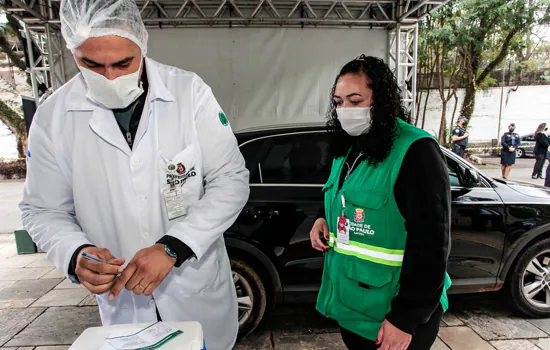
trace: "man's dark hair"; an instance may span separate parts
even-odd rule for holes
[[[393,145],[396,136],[396,126],[398,118],[410,123],[410,116],[402,104],[401,90],[398,86],[395,76],[388,67],[381,59],[369,56],[362,55],[356,59],[346,64],[339,73],[332,88],[330,106],[327,113],[327,128],[331,137],[330,140],[332,152],[335,157],[345,156],[352,145],[356,143],[365,156],[370,165],[376,165],[386,159]],[[336,85],[339,79],[346,74],[364,75],[367,79],[368,87],[373,90],[372,123],[371,128],[367,134],[355,137],[349,135],[342,128],[337,116],[334,100]]]

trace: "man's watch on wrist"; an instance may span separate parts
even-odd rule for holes
[[[178,256],[177,255],[174,251],[169,248],[167,244],[164,244],[164,247],[165,251],[168,256],[177,260]]]

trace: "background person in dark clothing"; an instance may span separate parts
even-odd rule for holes
[[[546,170],[546,175],[545,182],[544,186],[546,187],[550,187],[550,165],[549,165]],[[550,150],[546,155],[546,159],[550,161]]]
[[[508,178],[513,165],[515,164],[516,156],[516,150],[520,143],[520,139],[519,135],[515,133],[515,124],[511,123],[509,126],[509,131],[503,134],[501,141],[502,148],[501,153],[501,166],[503,180]]]
[[[459,117],[457,125],[453,130],[452,135],[452,140],[453,144],[452,151],[461,157],[464,157],[465,150],[468,145],[468,141],[469,133],[465,130],[465,126],[468,120],[464,117]]]
[[[542,174],[548,148],[550,144],[548,137],[545,133],[548,129],[545,123],[541,123],[535,132],[535,136],[536,144],[534,149],[534,153],[536,157],[536,162],[533,170],[532,177],[534,179],[543,179]]]

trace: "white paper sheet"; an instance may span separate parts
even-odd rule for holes
[[[154,346],[155,345],[163,340],[167,337],[173,334],[181,331],[167,324],[160,322],[158,322],[136,333],[130,335],[124,334],[111,334],[106,340],[101,350],[135,350]]]

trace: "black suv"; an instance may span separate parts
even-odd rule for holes
[[[240,334],[245,335],[254,330],[268,310],[281,301],[297,300],[314,302],[321,282],[323,255],[311,247],[309,233],[323,202],[322,187],[329,175],[332,159],[327,140],[327,134],[322,125],[310,125],[259,129],[240,132],[236,135],[250,175],[251,194],[247,204],[236,222],[224,236],[232,265],[239,303]],[[467,293],[499,290],[506,286],[516,306],[527,315],[537,317],[550,317],[550,191],[534,185],[490,178],[481,174],[475,167],[443,148],[447,161],[452,193],[452,250],[450,255],[448,271],[453,281],[452,293]]]

